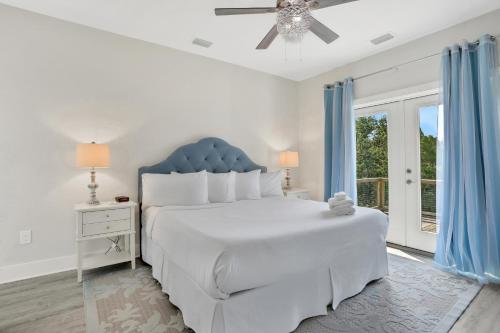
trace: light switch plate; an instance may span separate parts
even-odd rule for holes
[[[31,230],[21,230],[19,236],[19,244],[27,244],[31,243]]]

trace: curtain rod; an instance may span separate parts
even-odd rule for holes
[[[398,69],[403,66],[405,66],[409,64],[420,62],[434,57],[442,54],[442,52],[438,52],[440,53],[435,53],[427,56],[402,63],[389,67],[373,72],[353,78],[354,81],[360,80],[369,77],[382,73]],[[330,83],[332,84],[326,84],[323,86],[327,89],[328,89],[335,85],[335,83]],[[493,41],[500,37],[500,33],[496,35],[492,35],[491,38]],[[478,39],[471,43],[474,44],[479,44],[479,39]]]

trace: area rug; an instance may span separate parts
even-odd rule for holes
[[[390,276],[369,284],[360,294],[343,301],[335,311],[329,310],[328,315],[311,318],[302,322],[294,333],[373,332],[395,333],[412,332],[447,332],[479,291],[480,285],[472,281],[443,272],[433,267],[430,260],[420,257],[402,257],[390,254],[389,259]],[[152,279],[150,266],[139,266],[134,272],[127,267],[112,271],[100,271],[89,276],[84,283],[84,298],[86,317],[87,332],[98,333],[118,332],[129,333],[182,333],[193,332],[183,324],[181,311],[171,304],[156,280]]]

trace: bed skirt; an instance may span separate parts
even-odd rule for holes
[[[378,244],[362,244],[364,251],[347,251],[338,255],[343,258],[337,263],[312,271],[300,273],[278,282],[265,286],[235,293],[225,300],[215,299],[204,292],[179,266],[168,260],[162,248],[143,236],[143,259],[152,266],[153,277],[161,283],[163,292],[169,295],[170,302],[181,309],[185,324],[197,333],[286,333],[295,330],[302,320],[310,317],[327,314],[327,306],[331,303],[334,310],[341,301],[362,291],[368,282],[384,277],[388,274],[388,266],[385,242]],[[367,260],[357,256],[368,256],[371,260],[367,266]],[[348,266],[342,267],[348,261]]]

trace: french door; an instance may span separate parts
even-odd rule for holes
[[[438,131],[439,103],[437,95],[430,95],[360,109],[356,109],[357,164],[358,205],[379,209],[389,215],[389,228],[387,238],[389,242],[434,253],[438,221],[436,210],[436,155]]]

